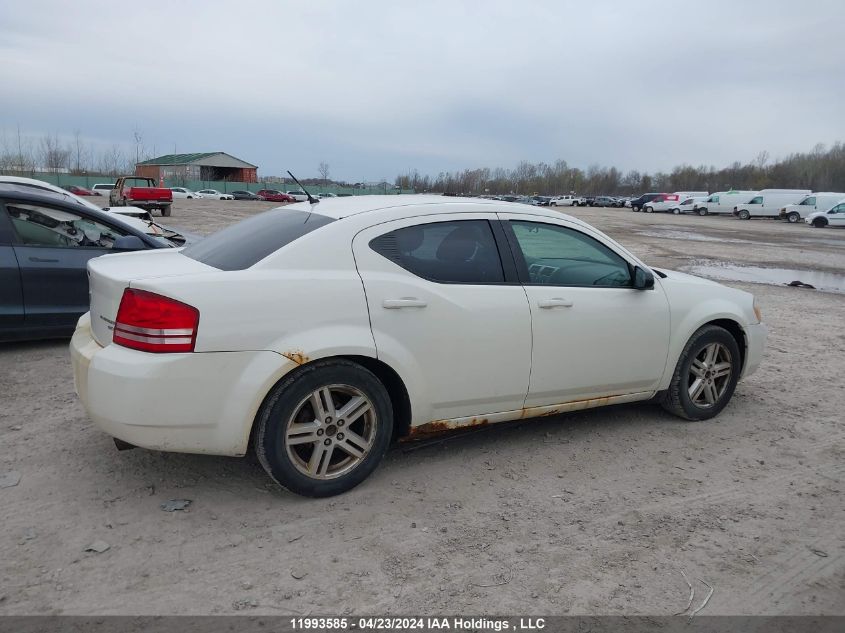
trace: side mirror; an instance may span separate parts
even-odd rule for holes
[[[633,285],[633,289],[643,290],[652,289],[654,286],[654,277],[652,273],[644,270],[638,266],[634,266]]]
[[[117,238],[113,244],[112,250],[116,251],[121,250],[130,251],[147,249],[147,246],[142,239],[134,235],[128,235]]]

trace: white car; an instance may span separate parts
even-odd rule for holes
[[[825,228],[829,226],[836,227],[845,227],[845,199],[838,204],[826,211],[820,211],[810,214],[805,218],[805,222],[810,225],[817,228]]]
[[[204,189],[197,192],[199,193],[201,198],[206,198],[222,200],[234,200],[234,196],[230,194],[220,192],[220,191],[212,189]]]
[[[204,197],[201,193],[193,191],[187,188],[181,187],[171,187],[172,196],[175,200],[176,198],[183,199],[200,199]],[[208,191],[214,191],[213,189]]]
[[[304,191],[300,190],[292,190],[284,192],[291,196],[298,202],[303,202],[308,200],[308,195]]]
[[[114,187],[114,183],[98,183],[91,186],[91,191],[107,198],[109,198],[110,194]]]
[[[647,213],[658,212],[675,212],[674,209],[680,209],[680,204],[682,201],[679,195],[675,194],[660,194],[648,202],[644,203],[643,207],[643,211]]]
[[[552,198],[549,202],[549,206],[567,206],[576,207],[583,203],[580,197],[572,195],[563,195]]]
[[[393,437],[424,437],[447,430],[650,399],[691,421],[712,418],[726,406],[739,379],[758,369],[767,332],[752,294],[682,273],[651,269],[618,243],[582,221],[546,208],[488,200],[423,195],[350,197],[290,205],[248,218],[184,249],[111,255],[89,262],[91,308],[80,320],[70,346],[77,393],[94,423],[121,443],[157,450],[243,456],[251,444],[269,475],[291,491],[310,496],[336,495],[360,483],[377,467]]]

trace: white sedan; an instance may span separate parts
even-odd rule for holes
[[[343,493],[365,479],[377,467],[393,437],[423,437],[443,431],[621,403],[654,400],[683,419],[700,420],[716,416],[729,402],[739,379],[753,373],[761,362],[767,333],[752,294],[682,273],[651,269],[617,242],[583,222],[552,210],[491,200],[412,196],[361,196],[294,204],[251,217],[184,249],[118,254],[89,261],[91,309],[79,322],[71,344],[76,389],[91,418],[103,430],[126,444],[157,450],[243,456],[251,444],[269,475],[286,488],[309,497]]]
[[[200,199],[204,197],[200,192],[193,191],[187,188],[181,187],[171,187],[172,196],[175,200],[176,198],[185,199]]]
[[[199,193],[201,198],[206,198],[222,200],[234,200],[234,196],[230,194],[224,193],[217,190],[211,189],[204,189],[197,192]]]

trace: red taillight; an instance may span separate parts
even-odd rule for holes
[[[143,351],[158,353],[192,352],[194,349],[199,319],[199,311],[192,306],[151,292],[128,288],[124,291],[118,311],[114,329],[113,342],[126,347]]]

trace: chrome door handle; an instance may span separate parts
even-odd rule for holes
[[[423,308],[427,306],[427,301],[421,300],[411,297],[405,297],[407,298],[395,299],[385,299],[382,306],[386,309],[415,308]]]
[[[545,309],[549,309],[557,307],[564,307],[568,308],[574,306],[573,301],[562,298],[550,298],[552,299],[539,300],[537,305],[541,308]]]

